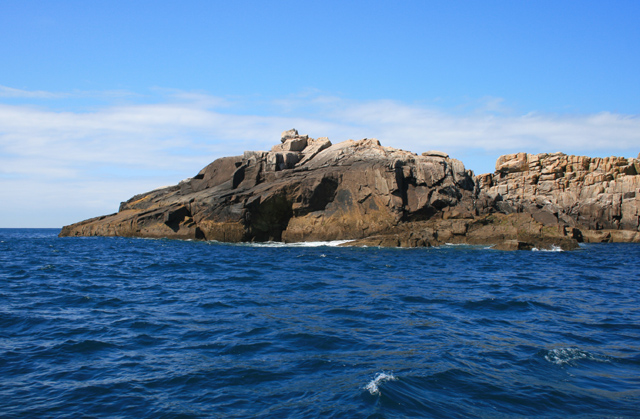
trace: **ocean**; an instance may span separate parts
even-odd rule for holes
[[[575,251],[502,252],[479,246],[448,246],[420,249],[348,248],[331,243],[234,245],[210,242],[121,238],[57,238],[57,229],[1,229],[0,234],[0,418],[408,418],[640,418],[640,244],[588,244]]]

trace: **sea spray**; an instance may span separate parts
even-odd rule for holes
[[[383,382],[388,381],[396,381],[397,377],[390,373],[381,372],[376,375],[374,379],[367,384],[363,389],[368,390],[371,395],[379,395],[380,391],[379,387]]]

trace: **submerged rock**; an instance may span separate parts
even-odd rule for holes
[[[127,236],[214,240],[227,242],[276,240],[288,242],[335,240],[356,240],[349,245],[402,246],[409,247],[437,245],[447,243],[489,244],[505,249],[546,248],[552,246],[575,248],[578,241],[640,241],[638,230],[638,206],[640,181],[637,159],[610,158],[604,159],[568,156],[561,153],[537,155],[522,153],[499,157],[495,173],[475,176],[460,162],[437,150],[418,154],[383,146],[376,139],[350,140],[333,145],[326,137],[313,139],[293,129],[282,133],[281,142],[269,151],[249,151],[240,156],[221,158],[206,166],[194,177],[175,185],[135,196],[120,205],[119,213],[83,221],[63,228],[60,236]],[[591,233],[604,229],[611,233]]]

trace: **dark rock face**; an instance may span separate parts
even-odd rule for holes
[[[578,247],[578,241],[569,235],[564,229],[544,225],[534,220],[530,214],[524,213],[505,214],[501,213],[494,213],[470,219],[444,219],[435,217],[425,222],[405,223],[394,228],[389,232],[354,241],[347,244],[354,246],[413,247],[425,247],[449,244],[465,244],[490,246],[499,250],[526,250],[539,249],[550,250],[556,248],[571,250]]]
[[[243,156],[221,158],[208,165],[195,176],[176,185],[135,196],[121,205],[118,213],[88,220],[64,227],[60,236],[127,236],[228,241],[285,241],[356,240],[353,245],[428,246],[449,243],[491,244],[506,249],[541,248],[553,246],[574,247],[578,239],[640,241],[638,230],[638,200],[640,196],[637,159],[594,161],[594,170],[567,176],[575,167],[583,169],[587,158],[559,155],[510,155],[499,158],[496,173],[475,177],[462,163],[441,152],[429,151],[420,155],[383,146],[375,139],[350,140],[334,145],[326,138],[314,139],[290,129],[282,134],[280,143],[267,152],[245,152]],[[581,182],[579,191],[570,181]]]

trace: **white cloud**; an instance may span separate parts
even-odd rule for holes
[[[20,99],[43,100],[51,101],[59,99],[97,99],[110,100],[137,97],[141,96],[140,94],[124,90],[92,91],[81,91],[77,90],[70,92],[52,92],[37,90],[23,90],[0,85],[0,98],[15,99]]]
[[[62,94],[43,91],[28,91],[9,87],[0,85],[0,97],[11,98],[49,99],[60,98],[67,95]]]
[[[640,148],[640,116],[605,112],[587,115],[570,115],[537,113],[517,114],[507,108],[500,98],[489,98],[463,113],[386,100],[359,102],[313,92],[272,101],[230,100],[201,93],[156,89],[165,96],[158,103],[107,105],[88,111],[56,111],[50,107],[9,104],[0,104],[0,185],[7,199],[1,219],[4,226],[29,226],[33,216],[19,209],[27,207],[57,216],[59,224],[77,221],[88,214],[97,215],[114,211],[121,200],[154,187],[174,183],[191,175],[217,157],[240,154],[245,150],[268,149],[278,142],[280,132],[293,127],[314,137],[327,136],[334,142],[369,137],[378,138],[383,144],[416,152],[439,149],[463,160],[467,166],[479,172],[490,171],[499,154],[521,151],[532,152],[563,151],[567,154],[636,156]],[[0,96],[64,100],[64,94],[24,91],[0,86]]]
[[[592,115],[563,115],[532,113],[521,115],[505,115],[483,112],[460,115],[388,101],[378,101],[349,105],[331,115],[346,124],[360,126],[376,133],[377,138],[404,148],[419,149],[437,147],[450,152],[466,148],[477,148],[501,153],[510,150],[538,152],[562,149],[567,152],[590,153],[608,150],[612,152],[626,152],[630,149],[640,148],[640,120],[638,116],[619,115],[606,112]]]

